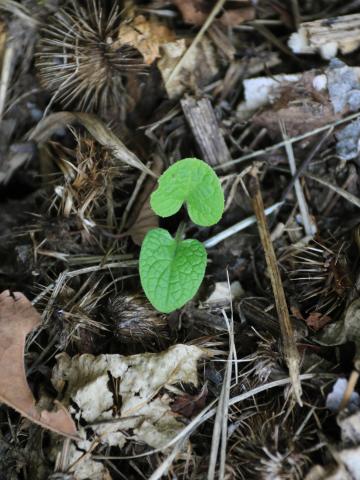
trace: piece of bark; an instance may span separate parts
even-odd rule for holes
[[[57,402],[57,411],[38,410],[34,397],[27,383],[24,364],[24,350],[26,337],[30,332],[41,324],[40,316],[31,303],[22,293],[15,292],[12,297],[8,289],[0,294],[0,401],[15,409],[25,417],[45,428],[73,439],[77,439],[77,432],[76,427],[67,409]]]
[[[353,14],[325,19],[322,19],[311,22],[307,22],[300,24],[299,30],[291,35],[288,43],[290,48],[294,53],[311,54],[319,52],[323,58],[328,59],[335,57],[339,51],[343,54],[347,54],[352,52],[360,46],[360,14]]]
[[[215,20],[208,30],[208,35],[221,54],[226,60],[230,62],[234,60],[236,52],[236,49],[228,35],[227,29]]]
[[[231,156],[219,126],[212,106],[209,100],[205,98],[196,101],[193,97],[188,97],[181,100],[182,108],[203,158],[209,165],[214,166],[231,161]]]

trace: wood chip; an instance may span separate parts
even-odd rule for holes
[[[188,97],[181,100],[181,104],[186,118],[199,148],[203,159],[211,166],[215,166],[227,162],[231,161],[231,156],[219,126],[212,106],[210,102],[207,98],[196,100],[192,97]]]
[[[292,34],[289,40],[289,46],[294,53],[311,54],[319,52],[323,58],[328,59],[335,57],[339,51],[343,54],[347,54],[352,52],[360,46],[360,14],[355,14],[323,19],[310,22],[301,23],[298,32]]]

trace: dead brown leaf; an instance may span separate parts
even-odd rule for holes
[[[206,383],[201,390],[197,395],[192,395],[185,393],[181,396],[175,399],[171,406],[172,411],[180,414],[185,417],[190,418],[198,413],[205,407],[208,391]]]
[[[332,321],[332,318],[326,315],[324,315],[320,312],[311,312],[307,318],[305,319],[306,325],[316,331],[320,330],[326,325]]]
[[[25,417],[45,428],[74,439],[78,437],[76,427],[68,411],[57,401],[57,411],[38,410],[32,393],[27,382],[24,364],[24,350],[26,335],[41,324],[40,316],[30,302],[22,293],[16,292],[12,295],[6,290],[0,294],[0,401],[15,409]]]
[[[213,3],[206,0],[172,0],[172,3],[177,7],[181,14],[185,23],[188,23],[193,25],[200,26],[205,22],[211,11],[214,5]],[[255,9],[244,0],[244,7],[242,8],[231,9],[225,10],[218,20],[222,25],[230,27],[238,25],[246,21],[255,19]]]
[[[134,18],[132,22],[121,24],[118,35],[118,40],[114,43],[117,45],[130,45],[137,49],[143,56],[146,64],[152,64],[160,55],[160,46],[163,44],[174,41],[175,36],[167,26],[153,20],[147,20],[142,14]]]

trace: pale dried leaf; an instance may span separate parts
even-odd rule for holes
[[[205,302],[207,304],[230,304],[231,301],[237,301],[240,297],[244,295],[244,290],[239,282],[235,280],[230,286],[230,292],[229,290],[229,286],[228,282],[216,282],[214,289]]]
[[[131,429],[133,439],[155,448],[161,448],[171,440],[184,426],[175,418],[170,406],[170,397],[163,389],[167,386],[181,383],[197,385],[197,360],[206,355],[206,351],[195,346],[177,344],[163,352],[155,354],[147,353],[129,356],[115,355],[83,355],[70,358],[65,352],[57,357],[57,365],[54,370],[52,380],[56,390],[64,391],[64,401],[68,404],[76,404],[78,408],[74,412],[78,418],[92,426],[93,431],[101,437],[102,442],[115,446],[124,447],[128,437],[126,432]],[[109,385],[109,372],[116,385],[116,396],[120,401],[117,409],[114,403],[114,390]]]
[[[12,296],[8,290],[0,294],[0,401],[8,405],[33,422],[62,435],[77,438],[76,426],[67,410],[59,402],[57,411],[38,410],[32,393],[27,382],[24,364],[24,349],[26,336],[41,323],[40,316],[30,302],[23,294],[16,292]]]
[[[170,98],[175,98],[182,94],[188,88],[195,90],[202,87],[210,82],[211,78],[218,72],[218,66],[214,47],[207,37],[203,37],[199,43],[186,58],[180,70],[174,77],[173,72],[181,59],[187,50],[187,44],[185,39],[180,39],[164,44],[161,49],[162,53],[158,62],[158,66],[164,80],[167,92]]]
[[[74,465],[68,470],[72,475],[72,480],[87,480],[91,479],[102,480],[112,480],[110,473],[107,469],[102,462],[92,460],[91,456],[85,455],[83,450],[78,450],[74,444],[71,444],[70,447],[68,461],[68,465]],[[90,442],[85,442],[89,445],[81,445],[81,447],[88,446],[84,451],[90,450],[91,446]]]

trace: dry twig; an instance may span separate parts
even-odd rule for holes
[[[291,379],[294,393],[299,404],[302,405],[301,398],[302,389],[301,388],[299,367],[300,361],[299,354],[295,342],[293,329],[290,318],[280,274],[275,253],[265,215],[263,201],[260,189],[260,186],[257,174],[257,170],[253,169],[249,190],[252,198],[254,211],[257,218],[260,237],[264,251],[269,274],[275,299],[276,306],[278,314],[284,349],[286,360],[289,370],[289,375]]]

